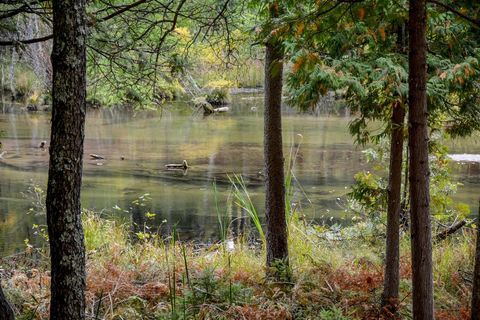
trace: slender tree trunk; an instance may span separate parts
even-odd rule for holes
[[[409,151],[407,147],[406,154],[406,158],[404,162],[405,163],[404,174],[404,180],[403,193],[401,205],[400,214],[401,228],[406,232],[409,228],[409,214],[408,210],[409,202],[408,194],[409,188],[408,182],[409,178]]]
[[[80,191],[81,185],[85,117],[86,107],[85,103],[86,89],[86,45],[85,0],[55,0],[53,4],[53,23],[54,41],[52,55],[53,77],[52,102],[52,120],[49,173],[46,203],[51,259],[51,296],[50,319],[55,320],[63,319],[76,320],[85,318],[85,257],[84,238],[81,219]]]
[[[410,0],[409,17],[409,123],[410,181],[411,235],[413,302],[413,319],[429,320],[434,319],[432,257],[431,222],[429,208],[429,175],[428,150],[428,137],[426,81],[427,76],[426,55],[426,0]]]
[[[11,99],[12,101],[16,100],[16,78],[15,74],[16,56],[17,54],[16,49],[17,48],[13,47],[11,49],[11,60],[9,78],[10,76],[10,83]]]
[[[472,295],[471,316],[472,320],[480,320],[480,226],[478,225],[480,222],[480,201],[479,203],[479,211],[477,223],[477,235],[476,246],[475,263],[473,281]]]
[[[13,310],[7,300],[4,294],[1,285],[0,287],[0,320],[14,320],[15,318]]]
[[[387,227],[386,250],[384,286],[384,290],[382,300],[382,306],[386,309],[386,313],[390,315],[395,313],[397,308],[399,295],[399,241],[401,198],[402,174],[404,130],[405,109],[400,103],[396,103],[393,107],[391,122],[392,128],[391,136],[390,153],[389,183],[388,198]]]
[[[266,219],[267,267],[284,268],[284,270],[275,270],[269,275],[277,278],[288,275],[288,240],[285,210],[284,160],[283,154],[282,143],[281,102],[282,91],[283,51],[282,47],[273,40],[266,45],[265,69],[265,92],[264,137],[265,174],[266,186]]]

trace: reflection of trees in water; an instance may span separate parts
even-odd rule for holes
[[[480,163],[476,162],[468,162],[462,165],[462,173],[467,176],[465,177],[473,181],[477,179],[480,175]]]
[[[135,243],[139,238],[137,234],[142,233],[149,233],[150,231],[146,215],[151,209],[151,203],[148,197],[144,195],[137,197],[133,195],[129,195],[123,200],[124,204],[123,207],[127,209],[131,223],[130,232],[130,237]]]
[[[231,205],[232,211],[232,218],[230,226],[231,228],[231,232],[233,237],[239,239],[249,240],[250,236],[251,226],[251,222],[250,218],[244,209],[240,207],[236,204],[233,201]]]
[[[29,213],[29,210],[32,206],[31,199],[24,199],[21,201],[10,201],[8,200],[0,201],[0,256],[5,256],[20,251],[25,250],[24,240],[28,238],[30,245],[39,246],[45,243],[42,237],[34,232],[32,228],[33,224],[41,225],[45,225],[45,215],[33,212]],[[25,191],[24,186],[20,186],[7,177],[3,176],[0,185],[0,199],[10,199],[20,194]]]
[[[127,209],[131,223],[130,227],[132,240],[138,240],[137,233],[145,233],[156,234],[164,238],[170,236],[175,228],[181,240],[187,240],[212,241],[218,239],[217,226],[217,221],[216,217],[203,212],[202,203],[191,199],[193,201],[177,202],[174,194],[171,195],[167,194],[160,198],[156,198],[146,201],[139,201],[139,197],[130,196],[125,198],[123,207]],[[208,207],[213,206],[209,202]],[[155,214],[147,216],[148,213]]]
[[[146,223],[147,223],[144,209],[136,205],[134,205],[130,207],[130,208],[132,227],[131,225],[132,235],[133,239],[137,239],[136,234],[141,233],[148,233],[149,229]]]
[[[128,214],[132,232],[143,232],[146,225],[162,236],[169,236],[175,223],[182,239],[192,239],[200,241],[216,241],[220,237],[212,186],[212,181],[216,178],[220,211],[225,212],[227,205],[231,206],[231,232],[234,237],[244,235],[253,239],[255,231],[248,216],[233,204],[227,204],[229,185],[227,174],[243,174],[255,205],[261,216],[264,212],[263,183],[257,176],[263,165],[263,154],[260,136],[263,123],[261,116],[261,99],[247,100],[238,99],[229,118],[219,117],[195,121],[188,116],[177,114],[177,109],[159,118],[160,112],[138,112],[108,108],[88,111],[86,153],[97,153],[107,157],[106,165],[98,167],[92,163],[85,166],[86,180],[83,187],[83,207],[100,210],[115,205],[123,189],[125,196],[118,205],[127,211],[134,200],[143,193],[152,192],[152,202],[145,207],[132,207]],[[298,143],[297,133],[303,133],[304,139],[300,147],[300,155],[296,162],[295,173],[320,216],[328,209],[333,213],[325,215],[327,219],[339,211],[335,198],[347,192],[343,188],[353,183],[353,176],[357,171],[369,169],[362,161],[362,153],[352,147],[346,121],[336,118],[311,120],[302,116],[285,117],[286,152],[291,145],[290,136]],[[10,114],[0,115],[1,126],[6,135],[2,140],[9,153],[8,161],[0,165],[0,197],[5,200],[0,202],[0,247],[24,249],[23,241],[32,231],[31,227],[36,219],[41,225],[43,217],[34,217],[24,215],[30,206],[25,200],[19,201],[20,192],[25,191],[25,183],[32,174],[45,176],[47,153],[31,148],[31,138],[45,139],[49,131],[47,114]],[[476,192],[480,172],[480,164],[470,163],[461,166],[455,173],[466,186],[459,188],[459,196]],[[165,171],[164,163],[179,162],[186,158],[193,165],[186,176]],[[470,142],[463,147],[465,152],[477,152],[475,144]],[[145,218],[146,211],[157,214],[153,219]],[[20,145],[20,153],[14,157],[16,144]],[[307,206],[304,213],[311,219],[310,210]],[[258,111],[251,111],[252,106],[258,107]],[[8,229],[2,226],[7,219]],[[126,156],[125,162],[120,160],[120,156]]]

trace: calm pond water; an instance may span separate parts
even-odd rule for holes
[[[228,176],[234,173],[243,175],[259,212],[263,212],[263,183],[259,174],[263,165],[263,118],[262,97],[258,95],[235,95],[229,114],[204,118],[183,103],[176,103],[158,111],[92,110],[88,112],[86,128],[84,178],[82,194],[82,207],[103,212],[108,216],[121,216],[143,226],[145,220],[143,213],[147,211],[156,214],[147,224],[154,226],[162,226],[161,230],[166,233],[175,223],[182,237],[204,241],[215,241],[218,237],[217,209],[232,216],[234,229],[243,227],[242,212],[229,201],[230,187]],[[347,128],[349,118],[300,115],[285,106],[284,111],[284,145],[287,156],[292,145],[301,143],[294,171],[305,193],[297,192],[296,200],[306,216],[311,219],[337,222],[346,219],[342,204],[355,173],[368,168],[360,148],[355,146]],[[10,112],[6,106],[0,115],[3,149],[8,152],[0,162],[0,256],[24,249],[24,239],[29,238],[35,243],[33,224],[44,224],[45,216],[27,213],[32,206],[32,195],[28,193],[29,186],[36,185],[45,188],[48,168],[48,152],[37,148],[41,141],[46,140],[48,145],[50,115],[46,113],[32,113]],[[469,203],[475,213],[480,183],[479,163],[455,164],[455,173],[464,184],[456,198]],[[454,153],[480,154],[480,145],[471,139],[456,142],[451,148]],[[191,167],[187,172],[165,170],[166,163],[181,163],[185,158]],[[132,205],[135,200],[147,193],[151,199],[144,202],[144,207]],[[99,154],[106,158],[101,161],[90,159],[89,154]],[[213,181],[218,185],[214,193]]]

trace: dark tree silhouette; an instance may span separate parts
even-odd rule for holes
[[[65,0],[61,1],[53,1],[53,40],[52,63],[53,68],[52,113],[49,174],[46,202],[48,228],[51,257],[51,297],[50,316],[51,320],[64,319],[74,320],[85,318],[85,257],[84,238],[81,220],[81,212],[80,197],[86,105],[86,37],[85,0]]]
[[[471,316],[471,320],[480,320],[480,226],[477,226],[477,237],[476,244],[475,263],[473,281],[472,295]],[[480,201],[479,204],[479,213],[477,223],[480,222]]]
[[[410,158],[409,175],[411,214],[411,235],[413,302],[413,319],[426,320],[434,319],[432,260],[431,219],[430,214],[428,144],[427,102],[426,87],[427,72],[426,59],[427,48],[426,43],[426,0],[410,0],[409,17],[409,115],[408,119],[409,125],[409,148]]]
[[[384,314],[388,317],[395,314],[399,303],[399,290],[400,274],[399,270],[400,242],[400,230],[401,212],[403,211],[401,190],[402,188],[402,172],[404,141],[404,126],[406,111],[406,107],[402,100],[398,100],[392,104],[392,114],[390,124],[390,156],[389,175],[387,217],[386,248],[384,286],[382,298],[382,307],[384,307]],[[407,54],[405,31],[406,24],[403,23],[397,26],[397,49],[399,53]],[[408,188],[405,182],[404,188]]]
[[[264,122],[264,146],[265,168],[266,192],[266,225],[267,266],[272,272],[268,275],[278,278],[289,275],[288,266],[288,240],[285,210],[284,159],[282,145],[282,126],[281,109],[282,97],[283,49],[281,43],[272,37],[266,44],[265,67],[265,99]]]
[[[14,320],[15,318],[14,313],[12,308],[8,302],[4,294],[1,285],[0,288],[0,320]]]
[[[398,302],[399,294],[399,246],[400,240],[399,236],[400,222],[401,198],[402,172],[403,155],[404,127],[405,109],[400,103],[396,103],[393,108],[391,123],[391,141],[388,196],[387,229],[385,266],[384,289],[382,300],[382,305],[387,308],[388,313],[395,313]]]

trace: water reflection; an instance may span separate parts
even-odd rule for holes
[[[237,235],[245,233],[250,223],[243,212],[229,201],[230,186],[228,176],[234,173],[243,175],[258,211],[262,213],[264,209],[263,182],[260,173],[263,169],[263,135],[262,100],[257,97],[236,96],[230,113],[206,118],[195,116],[188,105],[180,103],[166,107],[161,111],[137,111],[130,109],[105,109],[88,111],[86,127],[84,177],[82,193],[82,206],[99,211],[105,208],[109,213],[131,221],[133,232],[142,232],[145,226],[165,234],[171,233],[174,224],[182,238],[206,241],[218,240],[217,208],[212,183],[217,183],[218,210],[232,217],[232,232]],[[355,147],[347,129],[349,118],[300,115],[284,106],[284,127],[285,155],[289,154],[291,147],[301,143],[294,170],[296,175],[312,204],[298,191],[295,200],[309,219],[331,218],[340,219],[345,215],[336,199],[344,196],[356,172],[367,168],[359,149]],[[23,247],[23,240],[31,236],[33,223],[42,224],[44,218],[26,214],[31,202],[20,195],[32,180],[43,187],[47,183],[48,153],[38,148],[40,141],[49,140],[50,115],[42,113],[33,114],[8,112],[0,115],[0,130],[6,132],[2,142],[8,153],[5,160],[0,162],[0,254],[10,253]],[[458,197],[471,203],[477,198],[479,167],[461,166],[454,171],[466,182]],[[181,171],[169,171],[164,168],[166,163],[181,163],[185,158],[191,167],[185,174]],[[132,203],[147,192],[151,199],[143,207],[135,208]],[[478,145],[470,143],[470,153],[480,152]],[[91,159],[88,154],[100,154],[105,160]],[[458,149],[468,148],[468,143],[463,143]],[[148,218],[144,214],[148,212],[155,215]]]

